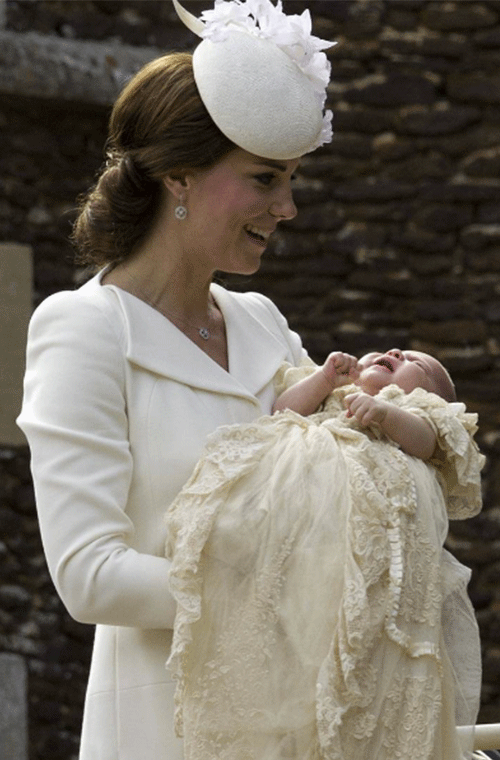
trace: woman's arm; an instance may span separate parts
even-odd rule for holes
[[[124,381],[124,359],[118,327],[100,309],[73,293],[61,293],[43,303],[34,316],[29,332],[24,401],[19,423],[28,438],[32,455],[32,468],[41,533],[48,564],[54,584],[71,615],[81,622],[149,628],[172,628],[176,606],[168,589],[169,562],[164,558],[139,552],[132,548],[135,527],[125,511],[132,476],[133,458],[128,439],[128,425]]]
[[[273,412],[290,409],[304,416],[314,413],[329,394],[336,388],[354,381],[358,375],[357,369],[358,361],[355,357],[341,352],[334,352],[329,355],[325,362],[316,372],[287,389],[278,397],[273,407]]]
[[[375,421],[387,436],[399,444],[405,453],[426,460],[433,456],[437,442],[436,435],[429,424],[422,418],[391,403],[365,393],[359,392],[346,396],[345,401],[349,417],[353,417],[364,427]]]

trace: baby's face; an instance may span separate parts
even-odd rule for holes
[[[393,349],[383,354],[378,352],[372,352],[362,357],[359,361],[360,376],[357,382],[364,392],[374,395],[384,387],[390,384],[396,384],[407,393],[418,387],[431,392],[437,393],[437,373],[443,371],[439,362],[427,354],[416,351],[402,351],[398,349]]]

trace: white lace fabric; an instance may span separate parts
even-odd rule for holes
[[[343,388],[331,395],[323,411],[306,419],[289,411],[245,425],[221,428],[212,437],[188,484],[168,510],[167,556],[172,560],[170,582],[178,607],[170,665],[176,680],[176,731],[184,737],[185,760],[457,760],[464,756],[456,738],[455,723],[473,724],[477,715],[480,679],[479,643],[473,610],[465,592],[469,573],[443,549],[448,524],[447,511],[462,518],[475,514],[481,507],[479,475],[483,460],[473,440],[477,419],[458,404],[451,405],[419,389],[408,396],[392,385],[383,391],[387,398],[426,417],[438,433],[439,455],[432,465],[406,455],[394,444],[382,439],[377,430],[362,430],[342,412]],[[296,369],[288,371],[288,383],[297,379]]]

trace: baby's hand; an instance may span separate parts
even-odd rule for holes
[[[382,424],[387,414],[389,403],[362,392],[347,395],[344,400],[347,410],[347,417],[354,417],[364,428],[373,422]]]
[[[342,352],[332,352],[327,358],[322,368],[323,373],[333,389],[355,381],[359,377],[358,360],[356,357]]]

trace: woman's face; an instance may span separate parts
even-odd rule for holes
[[[193,251],[197,261],[202,261],[213,271],[217,270],[229,273],[250,274],[258,269],[269,238],[276,228],[279,221],[293,218],[297,212],[291,190],[293,175],[299,163],[299,159],[275,161],[261,158],[237,148],[208,170],[192,172],[186,175],[186,191],[185,204],[188,209],[188,218],[180,223],[186,250]]]
[[[436,392],[436,375],[442,370],[439,362],[427,354],[416,351],[402,351],[398,349],[393,349],[383,354],[375,352],[363,356],[359,362],[361,372],[357,382],[364,391],[372,395],[376,394],[380,389],[390,384],[395,384],[408,393],[418,387],[431,392]]]

